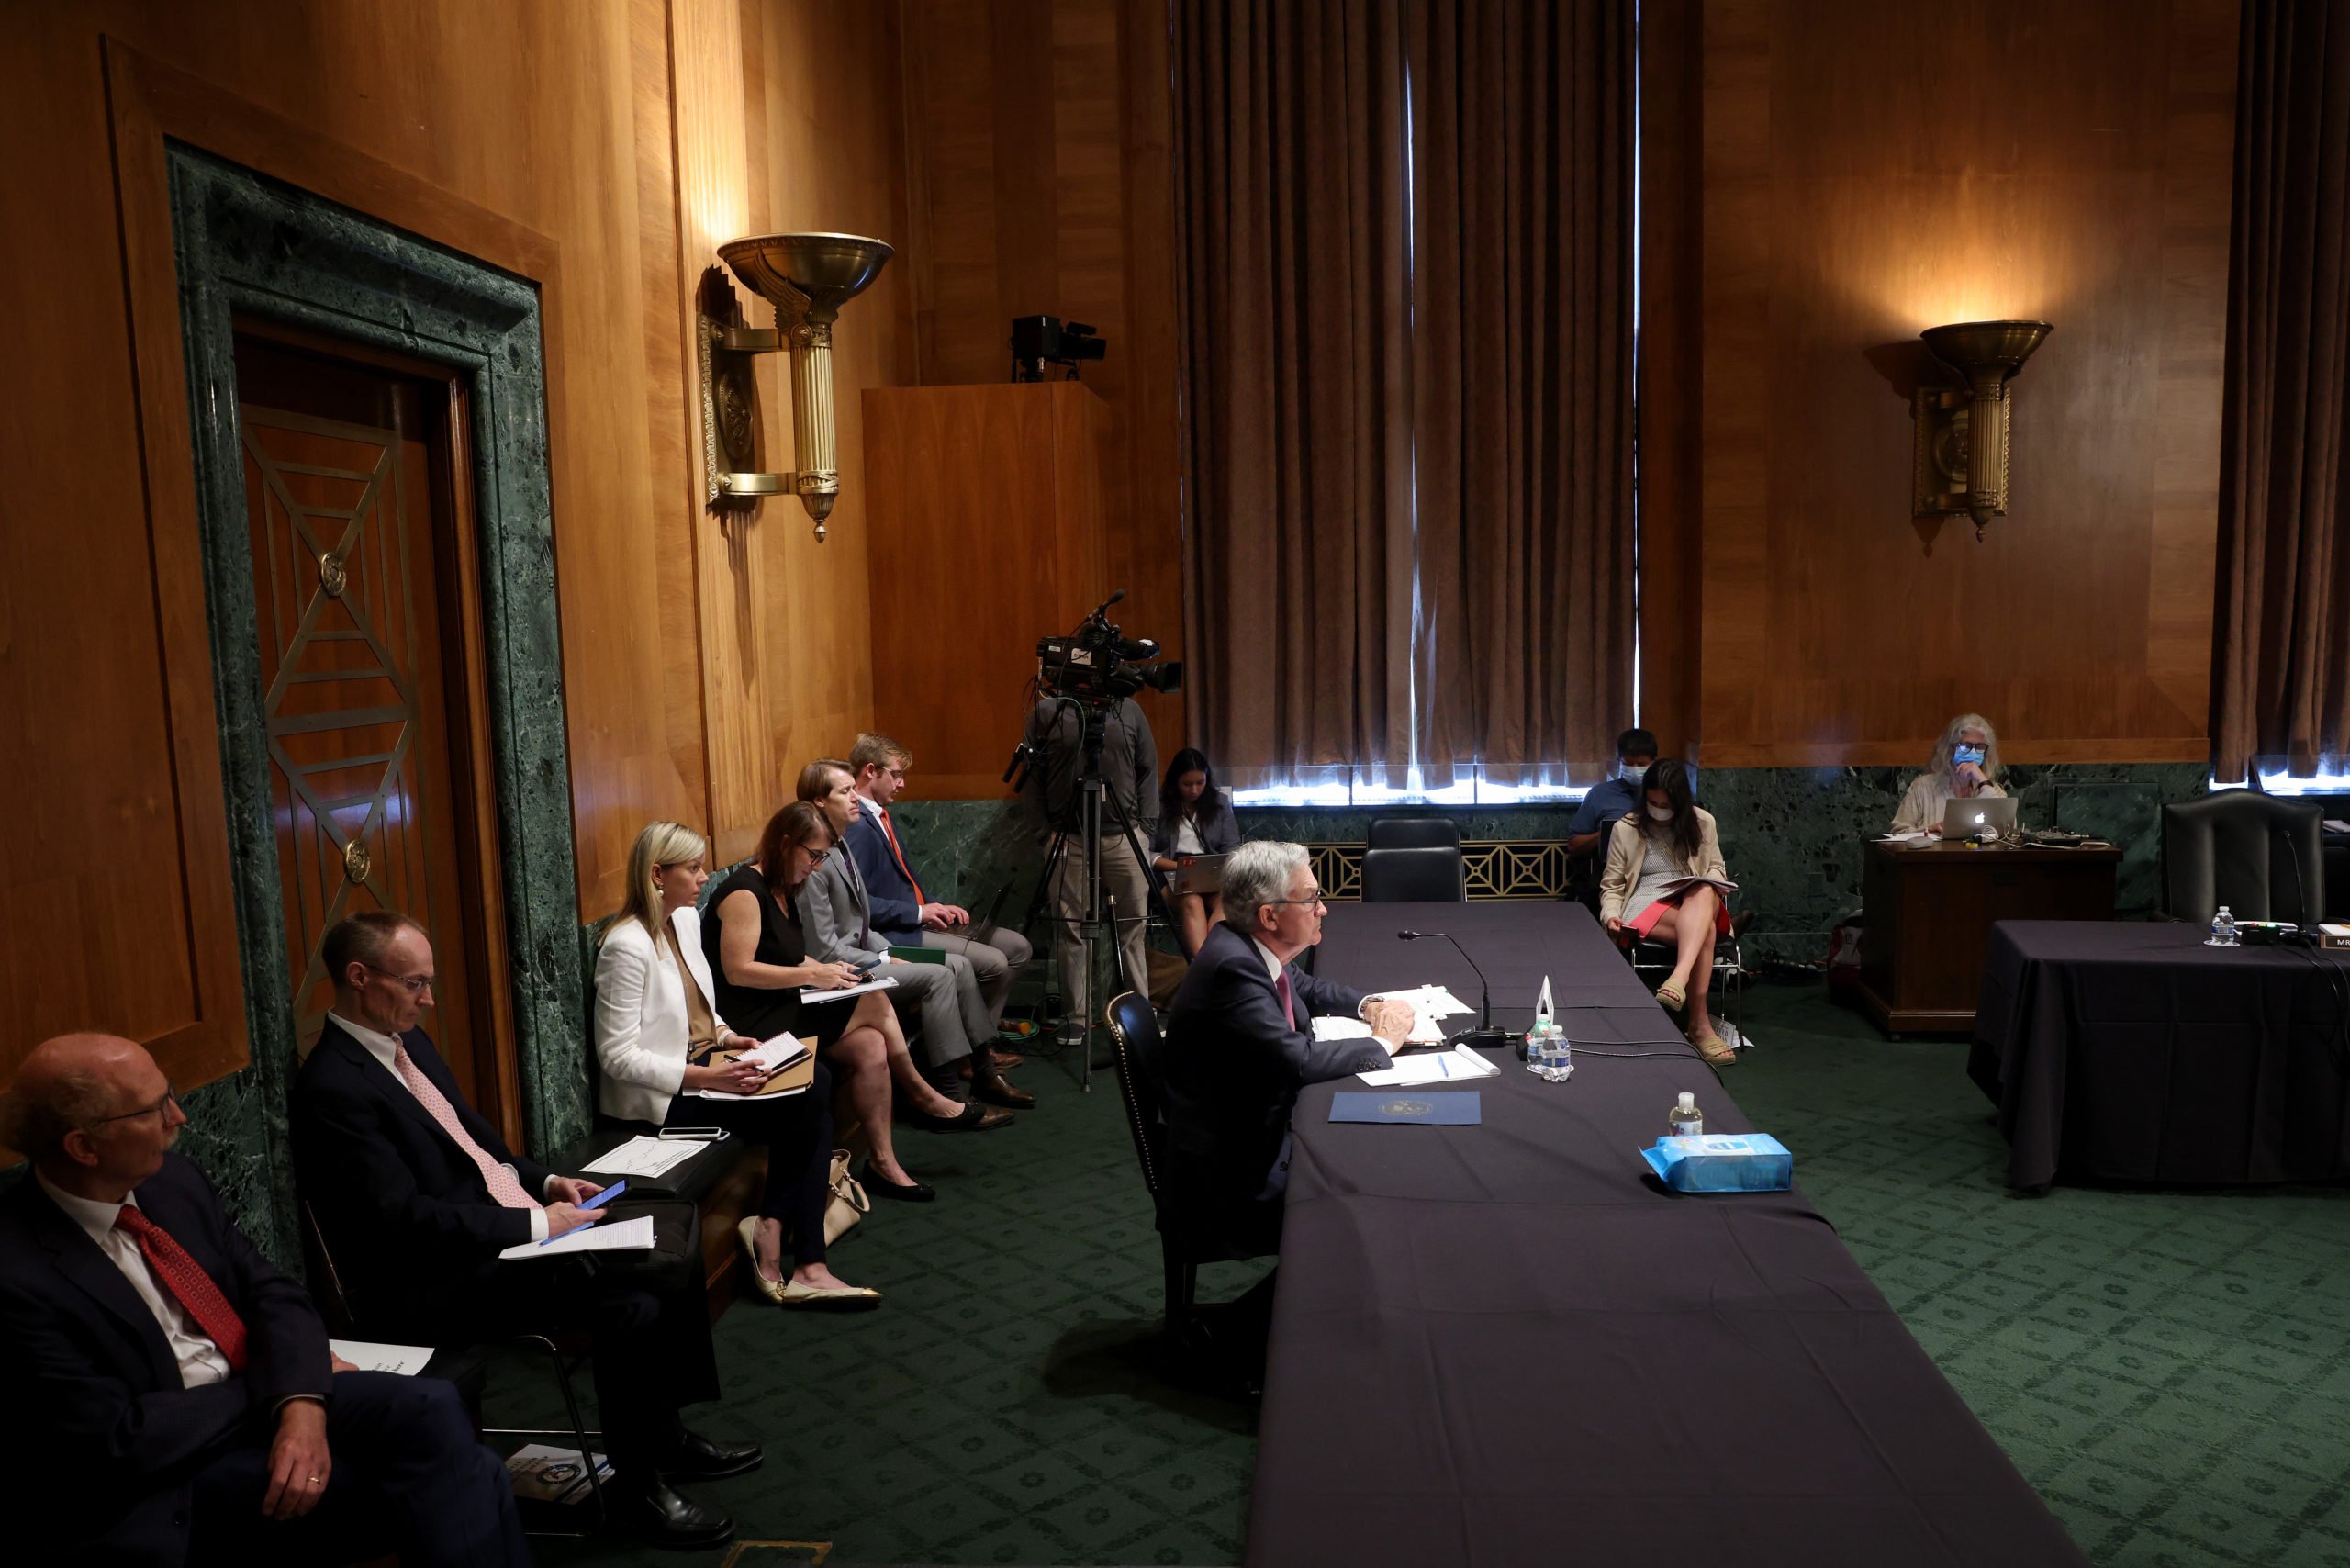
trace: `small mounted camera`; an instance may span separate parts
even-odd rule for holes
[[[1013,382],[1030,382],[1045,380],[1046,364],[1063,367],[1066,380],[1077,380],[1080,362],[1103,360],[1107,343],[1091,325],[1045,315],[1013,318],[1011,341]]]

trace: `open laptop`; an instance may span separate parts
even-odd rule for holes
[[[2004,835],[2016,827],[2018,801],[2011,798],[1988,797],[1974,799],[1953,798],[1947,802],[1942,823],[1942,837],[1953,840],[1977,837],[1986,834]]]
[[[1170,890],[1177,894],[1220,894],[1222,871],[1228,857],[1225,853],[1178,857],[1178,866]]]

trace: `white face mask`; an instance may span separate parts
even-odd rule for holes
[[[1646,768],[1628,763],[1619,763],[1616,776],[1623,781],[1637,784],[1644,774]]]
[[[1646,806],[1647,814],[1651,820],[1661,823],[1670,823],[1673,818],[1673,810],[1668,806],[1661,806],[1651,803]]]

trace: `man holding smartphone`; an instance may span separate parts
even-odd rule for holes
[[[921,1049],[940,1092],[1015,1109],[1033,1108],[1034,1096],[1013,1086],[1003,1076],[991,1047],[997,1031],[971,962],[959,953],[946,952],[943,963],[911,962],[891,958],[890,938],[874,924],[869,890],[844,839],[859,809],[852,775],[845,762],[826,757],[806,765],[798,784],[799,799],[819,806],[834,831],[834,845],[802,884],[799,905],[811,957],[851,965],[870,978],[884,970],[898,983],[888,994],[901,1014],[912,1012],[921,1019]],[[968,1057],[971,1069],[968,1087],[956,1069]]]

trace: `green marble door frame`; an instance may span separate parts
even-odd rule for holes
[[[186,1149],[221,1185],[237,1216],[284,1261],[300,1258],[285,1104],[297,1058],[276,845],[269,816],[268,761],[238,422],[232,319],[264,318],[455,368],[470,382],[474,493],[482,556],[479,577],[512,1012],[529,1140],[543,1153],[585,1128],[589,1088],[578,1042],[583,997],[551,509],[540,297],[534,284],[174,141],[167,149],[205,575],[241,953],[252,1047],[248,1067],[189,1096]]]

